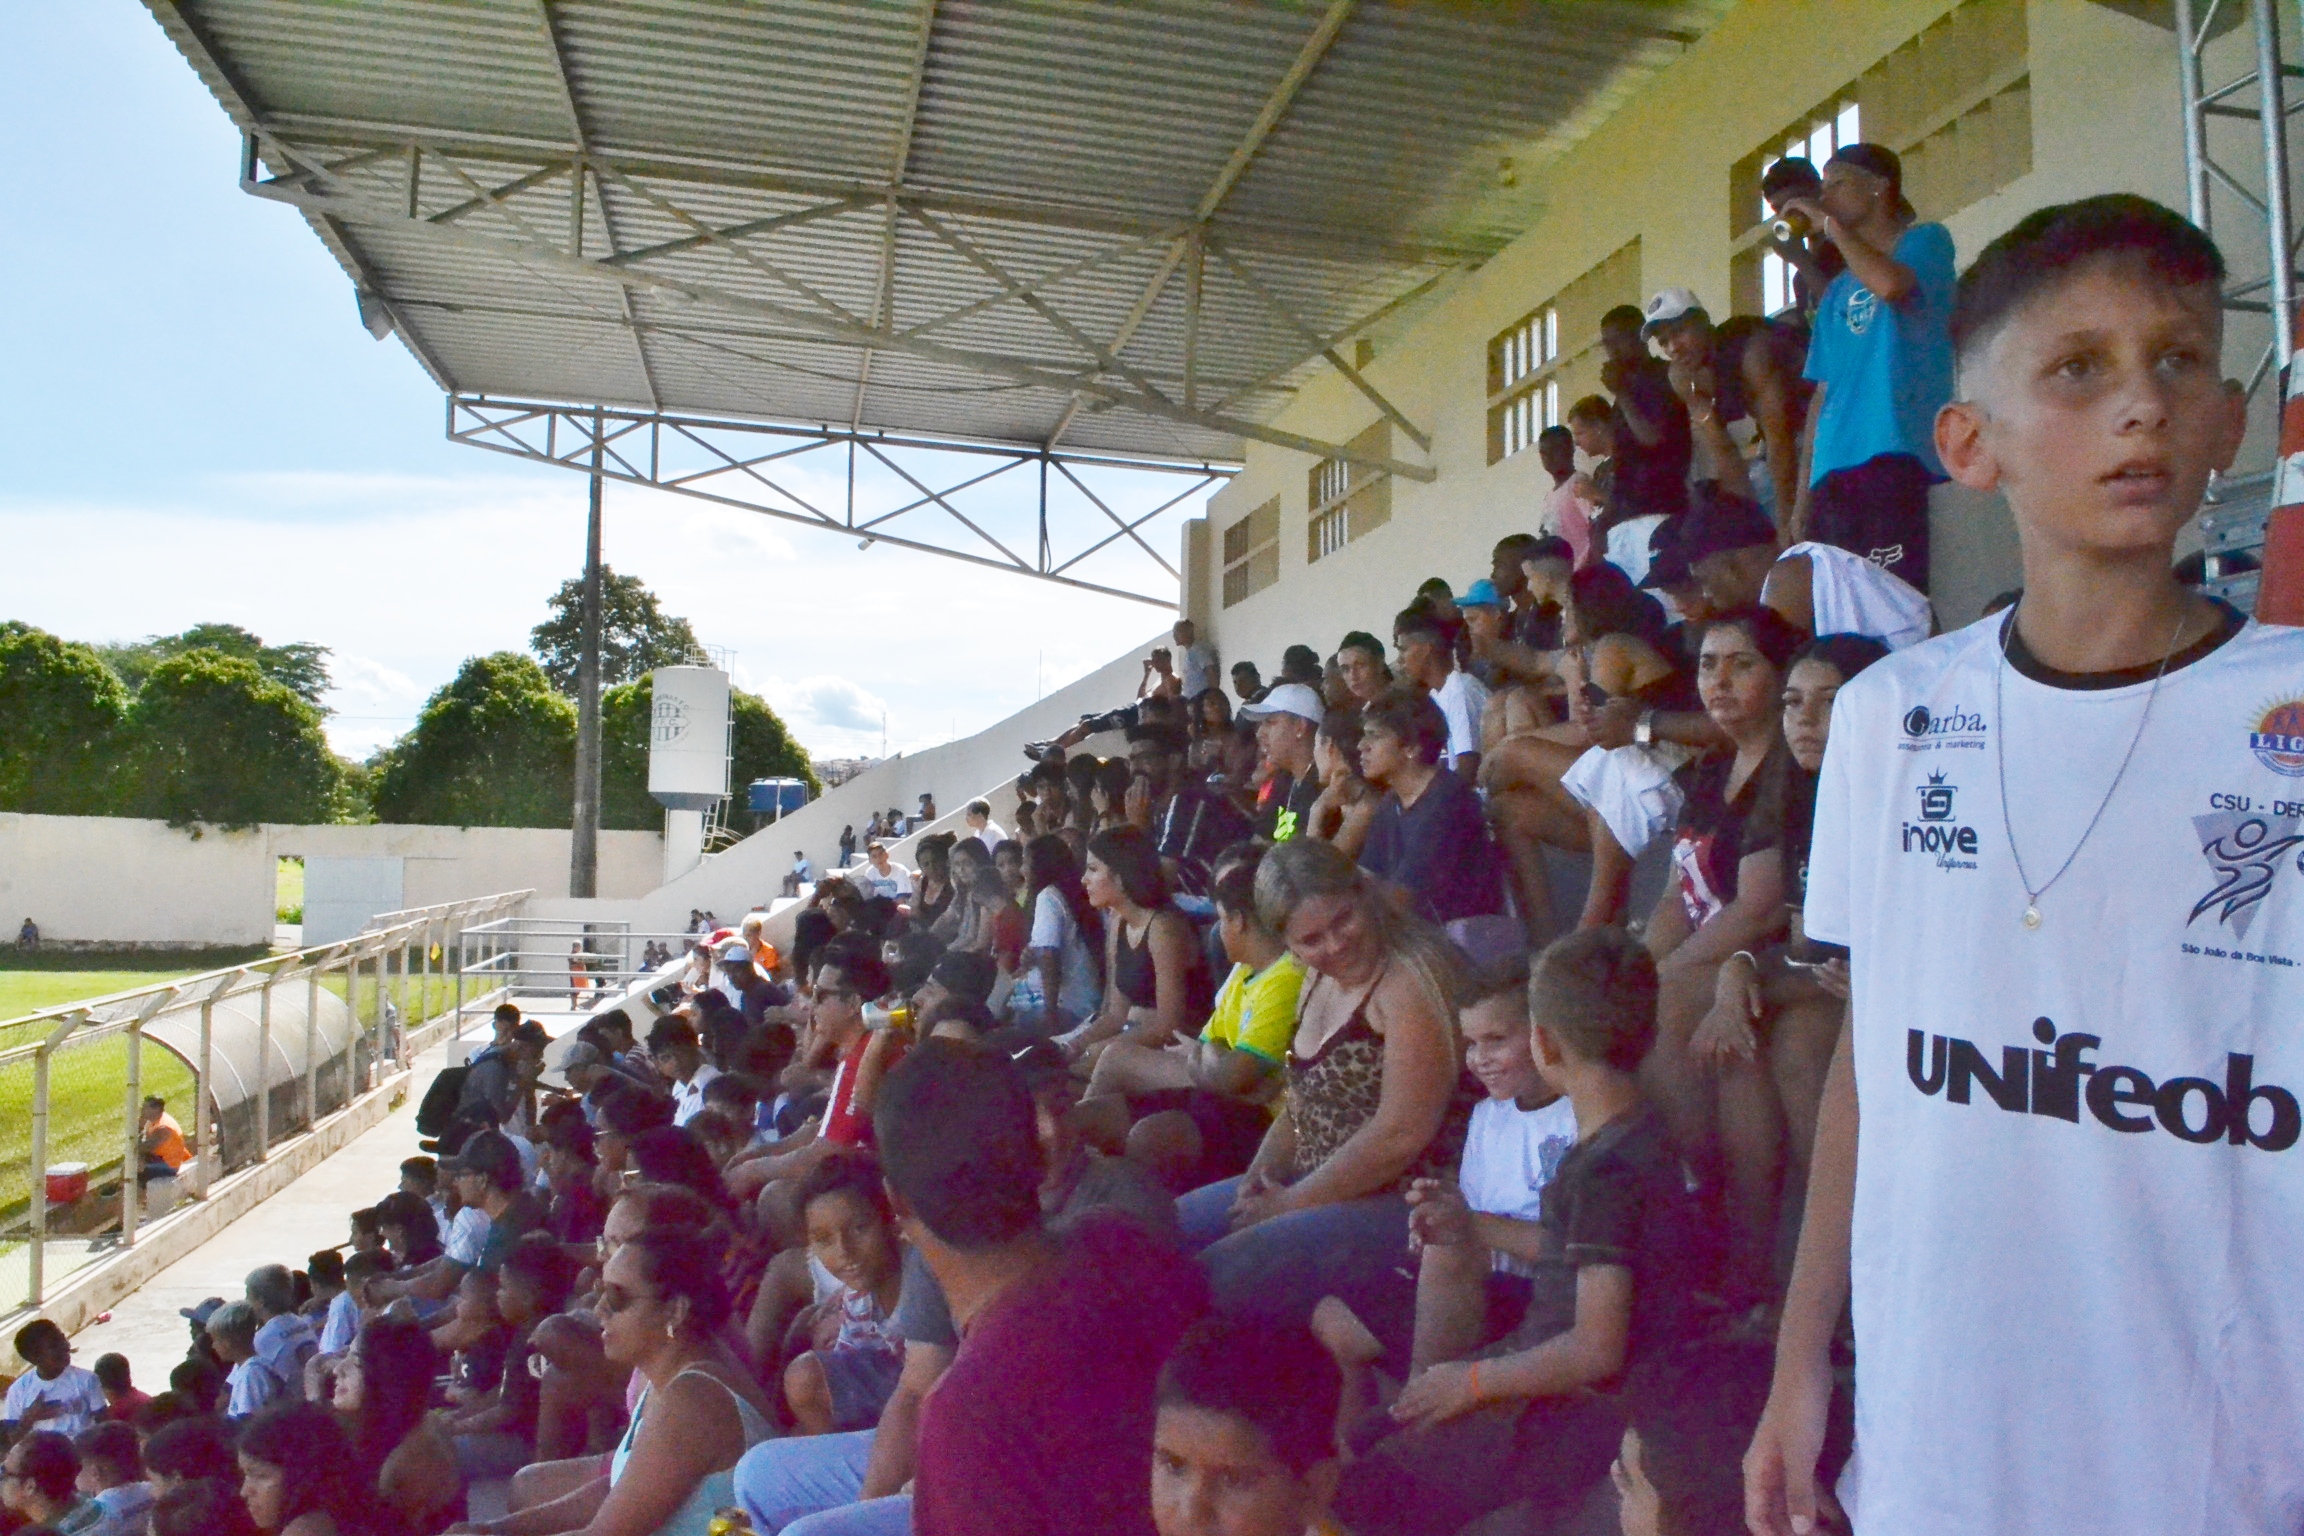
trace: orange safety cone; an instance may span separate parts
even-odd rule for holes
[[[2304,625],[2304,369],[2292,362],[2287,371],[2272,506],[2267,520],[2256,615],[2260,622],[2293,626]],[[2304,316],[2299,317],[2298,340],[2304,345]]]

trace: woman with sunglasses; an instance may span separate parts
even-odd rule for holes
[[[731,1308],[713,1243],[697,1233],[645,1231],[619,1247],[604,1268],[597,1303],[606,1358],[637,1370],[647,1381],[627,1431],[611,1455],[607,1474],[562,1498],[500,1519],[457,1528],[497,1536],[550,1536],[575,1531],[597,1536],[705,1536],[716,1510],[733,1502],[733,1468],[746,1450],[773,1434],[763,1392],[719,1338]]]

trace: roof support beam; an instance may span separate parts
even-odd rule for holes
[[[899,116],[897,138],[890,155],[889,193],[885,200],[881,248],[871,323],[877,329],[887,329],[892,325],[893,294],[898,241],[899,203],[894,190],[903,184],[915,131],[936,15],[936,0],[920,0],[920,13],[904,91],[904,104]],[[874,353],[868,347],[861,352],[851,415],[851,428],[861,428]]]
[[[1430,453],[1431,437],[1417,427],[1342,356],[1333,345],[1326,343],[1278,299],[1259,279],[1219,244],[1213,247],[1220,263],[1270,310],[1299,335],[1319,349],[1319,355],[1371,402],[1387,420],[1406,434],[1421,450]]]
[[[1172,241],[1168,252],[1122,323],[1116,330],[1109,349],[1115,351],[1124,348],[1150,312],[1185,254],[1186,240],[1180,237]],[[1046,440],[1045,446],[1052,451],[1086,402],[1087,396],[1075,389]]]
[[[1206,224],[1213,216],[1293,102],[1302,87],[1342,29],[1353,8],[1354,0],[1333,0],[1324,14],[1194,212],[1194,223]]]
[[[571,256],[548,242],[505,239],[464,228],[407,220],[398,209],[361,199],[250,179],[243,186],[248,193],[353,223],[398,230],[439,244],[463,246],[537,269],[680,295],[692,302],[768,318],[833,342],[895,350],[1040,387],[1080,391],[1094,398],[1147,415],[1328,458],[1337,458],[1425,483],[1437,477],[1434,469],[1210,411],[1190,411],[1159,393],[1124,388],[1083,373],[917,338],[906,339],[859,323],[852,316],[824,314],[725,290],[716,286]]]

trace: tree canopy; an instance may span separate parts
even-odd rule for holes
[[[72,815],[106,814],[114,808],[116,771],[129,705],[128,691],[95,651],[15,621],[0,622],[0,778],[0,811]]]
[[[200,647],[162,660],[149,672],[128,711],[129,748],[123,765],[130,813],[158,817],[178,826],[209,822],[233,829],[263,822],[312,823],[330,819],[341,773],[324,735],[321,713],[315,706],[263,672],[254,660]]]
[[[316,708],[321,708],[331,681],[327,665],[329,649],[306,641],[273,646],[238,625],[212,622],[197,624],[177,634],[98,646],[94,648],[131,691],[140,690],[155,668],[167,659],[204,649],[250,660],[263,674]]]
[[[603,690],[640,680],[657,667],[702,663],[706,657],[687,619],[664,613],[657,598],[640,578],[620,575],[602,565],[602,617],[601,684]],[[565,581],[549,601],[550,616],[531,631],[531,648],[554,687],[571,698],[577,690],[580,658],[582,585],[581,578]]]
[[[606,691],[602,703],[602,827],[655,831],[663,826],[663,809],[647,792],[649,739],[652,708],[652,679],[646,677]],[[740,690],[732,690],[731,786],[740,810],[744,785],[761,777],[797,777],[809,784],[812,795],[821,791],[806,754],[764,699]]]
[[[371,761],[371,795],[379,821],[464,826],[568,827],[571,823],[576,711],[533,659],[514,652],[499,652],[467,660],[452,681],[429,697],[413,729]]]

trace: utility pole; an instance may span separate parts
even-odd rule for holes
[[[589,509],[586,558],[582,590],[578,684],[578,724],[575,757],[569,894],[576,899],[596,896],[601,760],[600,684],[603,615],[602,544],[602,448],[603,418],[596,410],[589,482]]]

